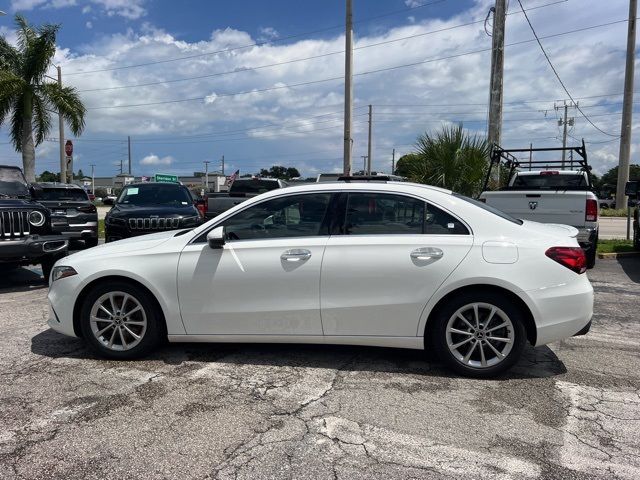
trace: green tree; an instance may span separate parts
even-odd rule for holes
[[[455,126],[444,126],[434,134],[425,133],[418,138],[416,143],[418,160],[411,163],[409,178],[418,182],[446,188],[465,195],[474,196],[480,193],[488,165],[489,145],[485,139],[468,133],[461,125]]]
[[[395,166],[394,174],[404,177],[411,177],[412,171],[415,167],[416,163],[420,161],[420,156],[415,153],[408,153],[399,158]]]
[[[265,169],[261,169],[259,175],[261,176],[281,179],[284,180],[288,180],[294,178],[300,177],[300,173],[296,168],[292,167],[276,166],[272,166],[269,170]]]
[[[42,172],[42,174],[38,177],[38,181],[43,182],[59,182],[60,175],[57,173],[51,172],[47,170],[46,170]]]
[[[55,51],[56,39],[59,25],[46,24],[39,27],[31,27],[23,16],[16,15],[15,20],[17,27],[17,47],[12,46],[4,37],[0,37],[0,126],[6,122],[10,122],[10,132],[11,140],[16,151],[22,154],[24,175],[29,182],[35,181],[35,147],[44,141],[52,126],[51,111],[59,111],[75,136],[80,135],[84,129],[86,109],[81,101],[76,89],[45,81],[45,75],[50,68]]]
[[[602,176],[600,179],[599,184],[600,189],[605,189],[615,193],[617,189],[618,175],[618,166],[612,168],[604,174]],[[629,172],[629,180],[640,180],[640,164],[631,164]]]

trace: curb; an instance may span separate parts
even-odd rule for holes
[[[629,257],[633,257],[640,256],[640,252],[614,252],[612,253],[597,253],[597,257],[600,259],[612,259]]]

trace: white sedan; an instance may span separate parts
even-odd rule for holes
[[[536,346],[588,332],[593,310],[593,289],[585,274],[586,258],[576,239],[576,228],[517,220],[478,202],[438,188],[415,184],[377,181],[311,184],[272,191],[248,200],[193,230],[165,231],[95,247],[59,260],[52,273],[49,294],[51,309],[49,326],[66,335],[81,337],[99,353],[107,358],[124,359],[145,355],[167,338],[172,342],[278,342],[364,345],[436,350],[442,361],[459,373],[479,377],[491,377],[511,367],[519,358],[527,341]]]

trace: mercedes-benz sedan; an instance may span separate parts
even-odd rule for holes
[[[438,188],[414,184],[390,182],[339,182],[304,185],[273,191],[244,202],[195,229],[167,231],[111,243],[66,257],[55,264],[49,292],[51,308],[50,327],[64,334],[81,337],[101,355],[121,360],[146,355],[165,339],[175,342],[278,342],[364,345],[436,350],[442,361],[459,373],[486,378],[508,369],[517,361],[527,343],[537,346],[588,332],[593,309],[593,290],[587,278],[585,254],[576,241],[576,228],[516,220],[481,203]]]

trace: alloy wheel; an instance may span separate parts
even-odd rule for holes
[[[460,308],[451,316],[446,325],[446,342],[450,352],[457,361],[466,366],[481,369],[492,367],[502,362],[509,354],[515,342],[515,333],[513,323],[505,312],[496,306],[486,303],[471,303]]]
[[[147,318],[146,313],[140,301],[130,294],[120,291],[114,291],[103,294],[95,301],[90,312],[90,327],[93,334],[100,344],[113,351],[124,351],[132,349],[142,341],[147,330]]]

